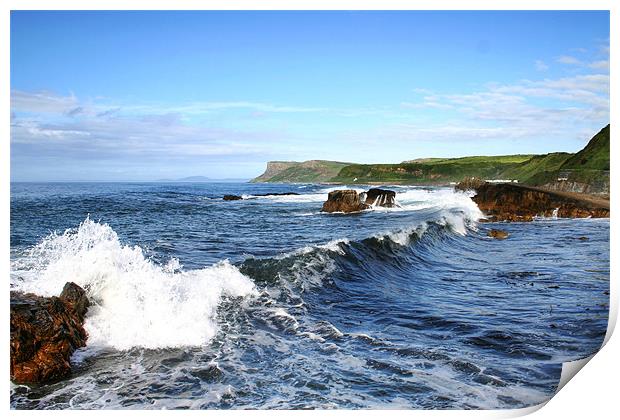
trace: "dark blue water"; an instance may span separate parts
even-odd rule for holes
[[[58,294],[67,280],[84,286],[94,303],[87,316],[88,346],[74,355],[74,374],[70,379],[41,387],[11,386],[12,408],[519,408],[539,403],[552,396],[560,377],[561,363],[596,353],[606,333],[609,298],[609,219],[565,220],[541,219],[531,223],[477,223],[480,213],[467,195],[444,188],[395,187],[400,209],[376,209],[352,215],[324,214],[319,212],[330,188],[318,185],[77,183],[73,184],[11,184],[11,283],[14,288],[49,295]],[[503,242],[486,237],[490,228],[506,229],[511,236]],[[223,194],[244,195],[244,201],[222,201]],[[259,197],[255,194],[295,192],[301,195]]]

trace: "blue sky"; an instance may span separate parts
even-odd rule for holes
[[[200,175],[216,178],[251,178],[263,172],[267,160],[325,159],[358,162],[396,162],[423,157],[447,157],[486,154],[540,153],[578,150],[609,121],[609,13],[588,11],[347,12],[226,12],[204,11],[178,12],[24,12],[11,13],[11,180],[18,181],[105,180],[149,180]]]

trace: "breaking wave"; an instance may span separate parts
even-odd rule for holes
[[[12,285],[14,289],[46,296],[57,295],[67,281],[72,281],[86,290],[92,303],[87,315],[85,327],[89,335],[88,345],[110,346],[120,350],[136,347],[157,348],[204,345],[217,333],[217,324],[215,320],[217,308],[221,301],[229,297],[243,297],[255,294],[255,287],[251,279],[240,273],[238,269],[225,260],[204,269],[184,271],[176,258],[163,265],[159,265],[147,258],[140,247],[121,244],[117,234],[109,225],[98,223],[87,218],[77,229],[70,229],[61,234],[52,234],[28,251],[25,257],[17,260],[14,265]]]

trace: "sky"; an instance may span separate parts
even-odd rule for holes
[[[577,151],[609,121],[609,11],[394,11],[390,12],[304,11],[147,11],[12,11],[11,16],[11,181],[145,181],[201,175],[213,178],[252,178],[263,172],[267,161],[321,159],[363,163],[394,163],[417,158]]]

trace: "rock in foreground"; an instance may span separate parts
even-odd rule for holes
[[[336,190],[329,193],[327,201],[323,205],[322,212],[340,212],[347,213],[358,212],[369,208],[373,206],[392,207],[396,205],[395,198],[396,192],[377,188],[373,188],[366,192],[359,194],[354,190]]]
[[[583,218],[590,217],[599,218],[610,217],[609,203],[604,200],[599,200],[574,194],[548,191],[537,188],[514,184],[498,184],[484,183],[475,188],[477,194],[471,199],[477,204],[481,211],[488,215],[495,221],[530,221],[536,216],[568,218]]]
[[[33,294],[10,291],[10,379],[18,383],[45,383],[65,378],[71,374],[70,357],[75,350],[86,345],[87,334],[83,327],[84,318],[89,304],[85,291],[74,283],[66,283],[60,297],[41,297]]]

